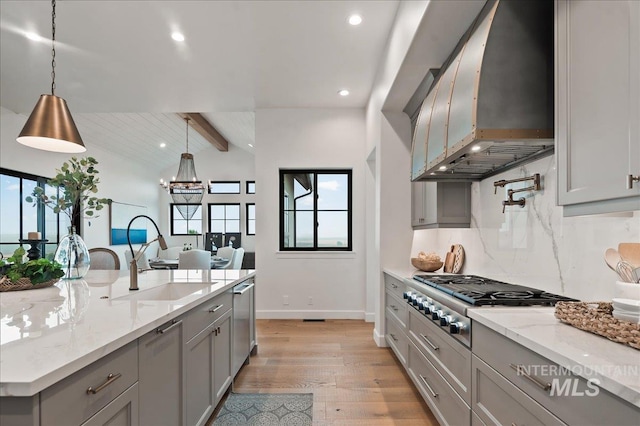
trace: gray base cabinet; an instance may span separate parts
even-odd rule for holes
[[[556,146],[558,181],[558,204],[564,206],[564,216],[635,210],[640,209],[640,182],[636,182],[629,188],[627,184],[628,176],[640,176],[640,4],[637,0],[619,1],[580,1],[558,0],[556,4]]]
[[[120,395],[97,413],[81,426],[135,426],[139,425],[138,400],[138,384],[136,383]]]
[[[412,228],[417,229],[444,228],[469,228],[471,219],[471,184],[467,182],[412,182]]]
[[[183,327],[182,320],[178,319],[165,324],[142,337],[138,340],[140,383],[139,381],[140,403],[139,415],[141,425],[172,426],[183,424],[182,402],[183,386]]]

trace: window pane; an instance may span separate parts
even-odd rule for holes
[[[0,210],[3,214],[0,214],[0,241],[5,242],[17,242],[20,238],[20,219],[19,215],[20,195],[19,189],[20,179],[16,177],[5,175],[0,175]],[[2,250],[5,255],[12,253],[13,248],[7,248],[3,247]]]
[[[224,219],[224,212],[225,210],[224,205],[210,205],[210,218],[213,219]]]
[[[255,220],[249,220],[247,224],[247,234],[251,235],[255,235]]]
[[[226,219],[239,219],[240,217],[240,205],[227,205],[226,208]]]
[[[174,234],[187,234],[187,222],[183,220],[174,220],[173,227]]]
[[[345,247],[348,243],[348,212],[318,212],[318,247]]]
[[[298,212],[295,214],[296,220],[295,226],[296,232],[296,237],[295,247],[313,247],[314,221],[313,216],[313,212]]]
[[[222,220],[213,220],[211,221],[210,222],[210,232],[217,233],[224,233],[224,221]]]
[[[188,233],[191,234],[201,234],[202,232],[202,223],[203,222],[199,221],[190,220],[189,222],[188,220]]]
[[[249,204],[247,208],[247,213],[249,221],[250,220],[254,220],[255,218],[255,205],[253,204]]]
[[[209,181],[209,194],[240,194],[240,182],[221,182]]]
[[[26,196],[31,194],[36,186],[37,186],[37,182],[32,180],[24,179],[22,180],[23,187],[23,194],[24,198],[22,200],[23,214],[23,221],[22,238],[26,238],[29,231],[30,232],[34,232],[38,230],[37,206],[35,206],[31,203],[25,201]]]
[[[318,174],[318,210],[348,210],[348,176],[345,174]]]
[[[239,233],[240,231],[240,222],[241,221],[237,220],[226,221],[226,227],[225,232],[227,233],[232,232]]]
[[[246,192],[248,194],[255,194],[255,181],[247,181]]]

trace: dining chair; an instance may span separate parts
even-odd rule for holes
[[[183,247],[179,246],[172,246],[170,247],[169,247],[165,250],[158,248],[158,257],[162,259],[169,259],[174,260],[179,258],[179,254],[183,251]]]
[[[142,253],[140,257],[138,258],[137,262],[137,266],[139,270],[144,270],[151,269],[151,268],[145,253]],[[131,252],[132,251],[128,249],[124,251],[125,257],[125,258],[127,265],[127,269],[130,269],[130,265],[133,258],[133,256]]]
[[[120,270],[120,261],[117,253],[110,249],[106,248],[92,248],[88,250],[90,257],[91,264],[90,268],[96,270]]]
[[[178,260],[178,269],[211,269],[211,254],[209,251],[197,249],[191,249],[193,250],[184,251],[180,252]]]
[[[225,246],[218,249],[217,254],[218,257],[228,259],[230,260],[225,264],[217,266],[217,269],[230,269],[236,249],[232,248],[234,247]]]
[[[228,268],[229,269],[241,269],[242,263],[244,256],[244,252],[245,252],[244,248],[236,248],[232,259],[231,264]]]

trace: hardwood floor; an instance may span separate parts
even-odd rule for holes
[[[373,340],[373,324],[354,320],[328,320],[324,322],[304,322],[300,320],[257,320],[258,355],[251,357],[251,363],[243,367],[234,384],[234,392],[313,393],[314,397],[313,425],[323,426],[346,425],[365,425],[369,426],[388,425],[439,425],[389,348],[377,348]]]

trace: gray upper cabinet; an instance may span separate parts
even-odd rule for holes
[[[640,4],[637,0],[623,1],[577,1],[557,0],[556,5],[556,144],[558,179],[558,204],[564,206],[564,216],[634,210],[640,209],[640,182],[628,182],[630,176],[640,176]]]
[[[442,228],[469,228],[471,219],[471,184],[467,182],[412,182],[412,227],[417,229]]]

